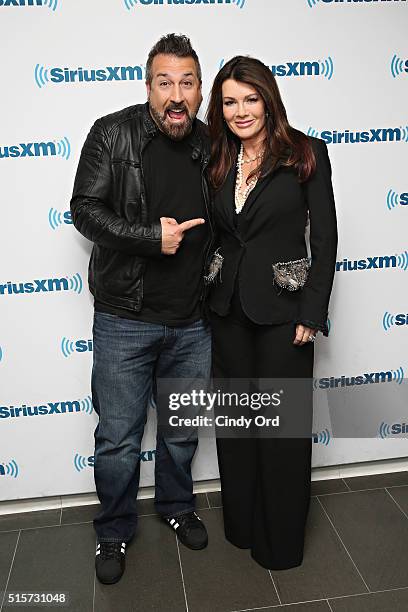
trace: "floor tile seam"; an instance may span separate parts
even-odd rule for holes
[[[364,578],[358,567],[347,548],[334,524],[324,506],[318,497],[318,502],[320,505],[337,537],[341,543],[344,549],[349,557],[355,568],[362,580],[368,592],[370,592],[370,590],[365,579]]]
[[[55,527],[61,527],[79,525],[90,524],[94,521],[92,520],[88,521],[84,521],[69,523],[57,523],[48,525],[44,525],[29,527],[18,528],[6,530],[0,530],[0,535],[3,533],[9,533],[17,531],[27,531],[37,529],[41,529]],[[155,516],[159,516],[155,513],[151,513],[153,514],[148,514],[138,515],[138,518],[141,518]],[[207,510],[212,508],[202,508],[202,509]]]
[[[328,607],[330,611],[330,612],[334,612],[332,606],[331,607],[330,602],[328,598],[325,600],[327,603]]]
[[[186,608],[186,612],[189,612],[187,596],[185,585],[183,569],[182,564],[180,551],[178,539],[176,534],[174,534],[177,550],[181,577],[183,589],[185,604]]]
[[[280,604],[276,604],[253,608],[248,608],[236,610],[228,611],[231,612],[253,612],[259,610],[267,610],[273,608],[286,607],[288,606],[299,605],[307,603],[313,603],[323,601],[327,601],[327,599],[323,599],[308,600],[297,602],[293,602]]]
[[[228,612],[252,612],[256,610],[266,610],[270,608],[279,608],[280,606],[284,607],[303,604],[320,602],[321,601],[326,601],[329,605],[331,611],[330,601],[333,600],[349,598],[353,597],[366,596],[372,595],[380,593],[385,593],[402,590],[407,590],[408,587],[398,587],[394,588],[367,592],[355,593],[347,595],[331,596],[318,599],[308,600],[302,600],[298,602],[291,602],[279,604],[275,604],[259,607],[254,608],[236,609]]]
[[[397,591],[404,590],[408,590],[408,585],[405,587],[398,587],[387,589],[371,590],[368,592],[358,593],[354,593],[346,595],[332,596],[327,597],[328,600],[332,600],[349,598],[353,597],[362,596],[367,596],[372,595]]]
[[[13,556],[11,562],[7,579],[4,589],[4,592],[2,600],[0,606],[0,612],[2,612],[5,599],[11,575],[14,562],[16,553],[18,546],[21,532],[19,532],[14,549]]]
[[[272,581],[277,597],[280,604],[281,604],[281,599],[277,588],[273,577],[272,574],[271,570],[268,570],[268,572]]]
[[[398,488],[408,485],[394,485],[390,487],[378,487],[367,489],[361,489],[328,493],[322,493],[311,495],[311,498],[318,498],[327,496],[361,492],[364,491],[371,491],[385,489],[404,514],[408,517],[393,497],[392,497],[387,489]],[[68,526],[85,524],[89,524],[93,522],[93,520],[89,521],[84,521],[65,523],[61,523],[63,522],[48,525],[44,525],[32,527],[18,527],[14,529],[2,530],[0,529],[0,533],[9,533],[17,531],[23,531],[61,526]],[[206,492],[209,508],[199,508],[198,511],[204,510],[219,509],[223,506],[212,506],[209,501],[208,497]],[[141,518],[153,516],[157,516],[157,513],[151,513],[147,514],[143,514],[137,516]],[[62,514],[64,509],[61,505],[61,510],[60,521],[62,521]]]
[[[381,490],[386,488],[388,487],[382,486],[377,487],[367,488],[351,490],[334,492],[328,493],[319,493],[312,496],[313,497],[320,497],[334,495],[350,494],[355,493],[367,491],[372,491]],[[388,488],[391,488],[408,487],[408,483],[404,485],[396,485]]]
[[[399,509],[406,518],[408,518],[408,515],[403,509],[394,497],[393,497],[388,489],[389,488],[385,488],[386,493],[388,494]]]

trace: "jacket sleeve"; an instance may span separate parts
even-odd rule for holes
[[[83,146],[76,175],[70,206],[74,225],[78,231],[91,241],[101,246],[128,254],[149,257],[161,255],[161,225],[159,221],[146,226],[139,224],[131,224],[116,214],[108,204],[112,186],[109,143],[102,121],[98,119],[91,129]]]
[[[308,277],[302,291],[298,315],[296,322],[312,328],[316,328],[322,331],[324,336],[328,336],[328,308],[335,270],[338,239],[336,213],[331,177],[331,167],[326,143],[320,139],[315,141],[316,171],[305,184],[306,198],[309,210],[310,228],[311,265]]]

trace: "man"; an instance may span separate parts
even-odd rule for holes
[[[208,188],[204,174],[209,155],[205,126],[195,117],[202,102],[200,64],[188,38],[171,34],[161,38],[149,53],[146,69],[147,103],[133,106],[97,120],[89,133],[82,151],[71,201],[72,218],[76,228],[94,244],[89,267],[89,286],[95,300],[92,388],[93,403],[100,420],[95,431],[95,484],[102,508],[93,521],[97,536],[96,575],[105,584],[117,583],[125,570],[125,546],[134,536],[137,522],[136,501],[139,483],[141,441],[146,421],[147,407],[158,378],[192,378],[208,379],[210,367],[210,335],[208,325],[202,318],[203,268],[211,240]],[[191,464],[197,445],[197,434],[175,438],[162,435],[158,426],[155,459],[155,504],[157,511],[176,533],[181,542],[192,549],[204,549],[208,540],[206,528],[195,512]]]

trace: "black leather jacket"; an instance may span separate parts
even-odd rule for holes
[[[74,184],[73,195],[70,203],[73,222],[78,231],[94,243],[89,265],[89,289],[98,301],[136,312],[141,311],[143,296],[143,275],[147,258],[161,257],[161,225],[159,219],[151,219],[144,181],[142,155],[145,148],[157,133],[158,129],[152,120],[147,103],[129,107],[99,119],[95,122],[88,135],[82,150]],[[192,158],[201,160],[202,176],[202,188],[209,220],[209,237],[206,249],[206,262],[210,251],[213,236],[209,192],[205,171],[209,158],[209,143],[204,124],[197,119],[192,146]]]

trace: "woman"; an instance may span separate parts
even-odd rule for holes
[[[337,240],[336,214],[331,181],[331,168],[326,145],[322,140],[309,137],[289,125],[274,75],[261,61],[247,57],[238,56],[229,61],[218,73],[212,89],[207,116],[212,146],[209,174],[214,190],[214,217],[218,236],[217,248],[207,279],[212,284],[208,302],[213,333],[213,374],[215,379],[248,378],[295,378],[310,381],[297,409],[312,427],[312,387],[314,348],[313,342],[318,331],[328,336],[327,314],[335,267]],[[303,559],[304,531],[310,500],[312,437],[220,437],[217,432],[217,446],[222,490],[225,536],[236,546],[250,549],[254,560],[267,569],[286,569],[300,565]],[[310,220],[311,265],[307,253],[304,230]]]

